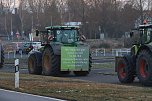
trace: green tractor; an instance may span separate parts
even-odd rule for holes
[[[141,83],[142,84],[146,86],[152,86],[152,25],[148,24],[146,26],[146,24],[144,25],[140,25],[137,29],[133,30],[130,34],[131,39],[132,38],[136,37],[131,48],[131,50],[130,55],[126,55],[121,57],[116,57],[115,70],[117,72],[118,78],[121,83],[132,83],[134,81],[135,77],[139,77],[138,78]]]
[[[36,30],[36,35],[41,37],[41,44],[43,47],[39,50],[41,51],[32,51],[29,56],[28,61],[28,69],[30,74],[35,74],[42,75],[40,74],[47,75],[58,76],[64,74],[69,74],[72,70],[76,76],[84,76],[88,75],[91,69],[91,61],[90,48],[87,44],[83,42],[85,39],[85,37],[79,33],[79,29],[81,29],[77,26],[51,26],[44,28],[47,30],[45,31],[40,31]]]

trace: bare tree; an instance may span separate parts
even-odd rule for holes
[[[21,0],[20,5],[18,9],[18,14],[12,15],[10,11],[4,15],[5,14],[0,14],[0,31],[3,32],[7,30],[7,34],[8,32],[9,34],[12,29],[14,31],[19,30],[21,33],[24,29],[25,33],[28,33],[32,31],[30,30],[37,28],[42,29],[46,26],[55,25],[63,25],[65,21],[66,22],[72,22],[70,21],[78,22],[82,22],[82,32],[89,38],[99,38],[100,34],[100,33],[104,33],[107,37],[120,37],[122,36],[124,32],[129,31],[134,25],[138,18],[140,18],[140,24],[145,18],[145,16],[152,16],[152,1],[150,0],[122,0],[124,1],[118,0]],[[11,8],[11,4],[10,0],[5,0],[5,6],[2,2],[0,10],[4,7],[9,8]],[[2,23],[6,23],[6,27],[3,27]]]

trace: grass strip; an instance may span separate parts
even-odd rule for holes
[[[10,73],[4,73],[0,72],[0,88],[18,91],[23,92],[40,95],[45,96],[58,98],[70,100],[75,101],[120,101],[131,101],[129,100],[136,101],[147,101],[152,99],[152,88],[127,85],[110,84],[96,83],[88,82],[79,80],[66,78],[60,77],[44,76],[38,75],[20,74],[20,87],[19,89],[15,89],[14,86],[14,74]]]

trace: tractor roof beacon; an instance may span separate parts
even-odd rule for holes
[[[128,55],[127,55],[120,57],[116,57],[116,64],[115,69],[118,75],[118,78],[120,82],[125,83],[131,83],[133,82],[136,75],[141,83],[142,84],[146,86],[152,86],[152,25],[150,24],[144,24],[146,25],[141,25],[135,30],[130,34],[131,38],[134,39],[132,38],[138,35],[134,35],[135,33],[139,35],[139,36],[138,40],[134,43],[133,44],[131,48],[131,53]]]
[[[36,30],[36,33],[37,37],[39,35],[41,39],[41,44],[43,47],[42,51],[33,51],[30,55],[28,59],[28,67],[29,73],[34,74],[52,75],[54,76],[64,74],[69,74],[72,70],[76,76],[84,76],[88,75],[91,69],[91,64],[90,48],[91,47],[82,41],[86,41],[81,39],[81,35],[79,33],[79,29],[81,29],[77,26],[48,26],[50,27],[45,27],[46,30],[44,31],[40,31]]]

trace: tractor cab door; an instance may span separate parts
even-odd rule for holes
[[[50,30],[46,30],[48,31],[40,31],[40,40],[42,44],[43,45],[51,43],[49,42],[52,41],[54,37],[52,36],[54,36],[52,31]]]
[[[146,44],[152,41],[152,29],[150,28],[143,28],[145,29],[140,29],[140,32],[141,44]]]

